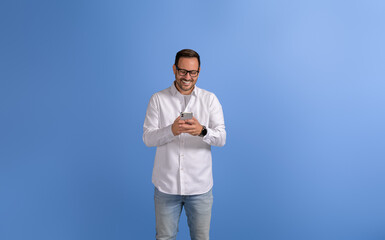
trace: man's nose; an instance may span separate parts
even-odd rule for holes
[[[187,74],[185,76],[186,79],[192,79],[191,74],[190,76],[190,72],[187,72]]]

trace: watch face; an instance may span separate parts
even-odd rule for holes
[[[202,131],[202,135],[205,136],[207,133],[207,129],[206,128]]]
[[[207,134],[207,130],[205,126],[204,125],[201,133],[200,136],[205,136]]]

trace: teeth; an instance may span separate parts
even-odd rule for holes
[[[181,80],[183,81],[183,82],[187,84],[188,83],[190,83],[190,81]]]

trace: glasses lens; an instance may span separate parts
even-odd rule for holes
[[[184,76],[185,74],[186,76],[187,72],[188,71],[182,69],[178,70],[180,75]]]
[[[194,77],[197,76],[197,71],[190,71],[190,76]]]

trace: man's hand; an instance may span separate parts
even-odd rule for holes
[[[181,127],[181,131],[184,133],[188,133],[194,136],[198,136],[201,132],[203,128],[203,127],[195,117],[194,117],[191,119],[185,120],[185,124],[182,124]]]
[[[174,135],[175,136],[179,135],[182,133],[188,133],[194,136],[198,136],[201,132],[203,128],[203,127],[194,116],[192,119],[184,120],[180,120],[180,115],[174,122],[172,125],[172,131]]]
[[[180,116],[177,118],[176,119],[172,125],[172,131],[174,135],[175,136],[180,135],[182,133],[182,129],[181,127],[184,123],[185,125],[185,120],[180,120]]]

